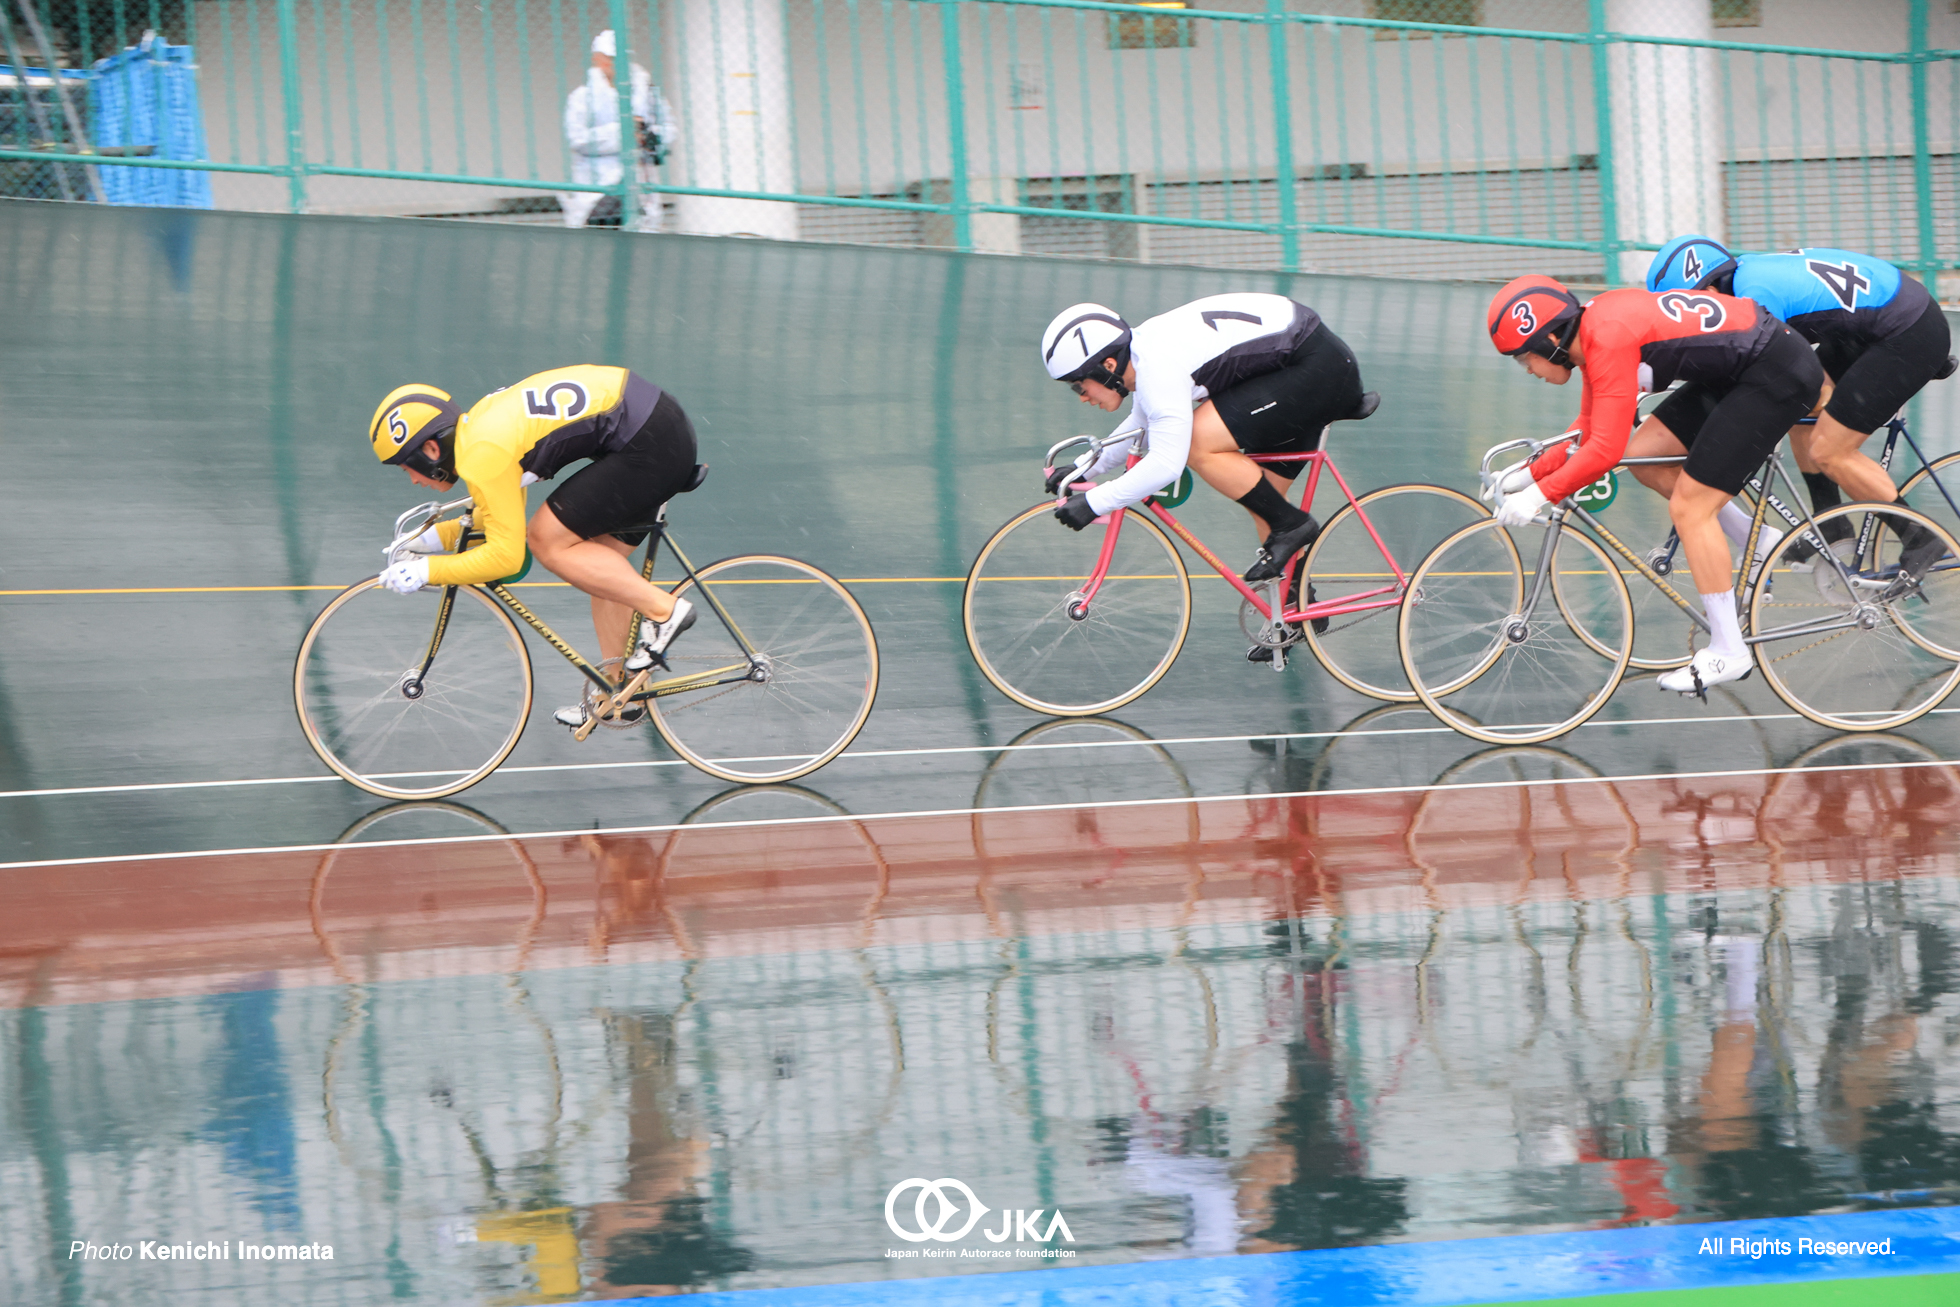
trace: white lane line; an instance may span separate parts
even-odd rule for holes
[[[1068,749],[1224,744],[1262,740],[1327,740],[1429,734],[1455,734],[1452,728],[1442,725],[1385,730],[1277,733],[1020,744],[982,745],[880,750],[849,750],[827,765],[833,768],[846,761]],[[0,791],[0,800],[160,792],[238,787],[310,784],[339,781],[341,777],[329,775],[113,785]],[[680,759],[501,767],[480,785],[505,776],[686,766]],[[1664,726],[1801,720],[1795,713],[1711,717],[1703,715],[1629,721],[1590,721],[1579,728]],[[1933,714],[1957,713],[1960,709],[1935,709]],[[1420,711],[1419,705],[1409,704],[1408,711]]]
[[[1184,799],[1117,800],[982,808],[956,808],[688,824],[672,823],[618,827],[585,827],[562,830],[327,844],[308,844],[90,857],[0,863],[1,871],[230,857],[315,853],[364,849],[439,846],[573,838],[588,835],[648,835],[688,830],[703,831],[821,824],[883,822],[908,819],[1165,807],[1177,804],[1256,803],[1295,798],[1331,800],[1358,797],[1552,786],[1748,778],[1752,777],[1954,767],[1954,763],[1936,759],[1909,762],[1654,773],[1627,776],[1564,777],[1528,781],[1500,781],[1372,787],[1332,790],[1201,796]]]

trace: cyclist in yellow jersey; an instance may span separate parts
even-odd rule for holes
[[[692,605],[650,584],[629,559],[657,514],[670,497],[690,487],[695,476],[696,434],[678,402],[656,385],[624,368],[581,364],[542,372],[484,396],[466,412],[438,387],[416,384],[399,387],[383,399],[370,422],[369,441],[382,464],[402,467],[416,484],[442,490],[462,480],[474,501],[474,524],[486,539],[458,554],[459,522],[442,521],[412,545],[416,556],[392,564],[380,574],[381,583],[405,595],[429,586],[484,584],[519,572],[526,551],[553,573],[591,595],[595,631],[603,650],[621,650],[635,610],[643,616],[639,640],[624,664],[630,673],[649,667],[696,618]],[[526,526],[524,488],[583,458],[593,460],[557,487]],[[583,705],[559,710],[555,719],[574,728],[586,719]]]

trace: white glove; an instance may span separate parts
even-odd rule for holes
[[[422,534],[404,546],[407,551],[417,554],[433,554],[446,552],[438,529],[432,526]],[[391,562],[395,546],[391,545],[383,547],[384,559]]]
[[[1481,497],[1485,503],[1495,505],[1503,496],[1517,491],[1536,482],[1530,467],[1531,460],[1527,459],[1500,470],[1493,474],[1492,482],[1482,493]]]
[[[379,580],[382,585],[400,594],[411,594],[425,587],[429,582],[429,562],[427,557],[420,555],[392,564],[380,573]]]
[[[1522,526],[1533,520],[1549,502],[1535,483],[1527,487],[1507,495],[1498,506],[1494,516],[1499,525],[1510,527]]]

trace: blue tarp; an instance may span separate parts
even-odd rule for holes
[[[140,44],[95,64],[89,84],[90,115],[96,147],[153,145],[155,159],[200,160],[207,158],[192,46],[167,44],[154,33],[147,33]],[[191,170],[102,166],[99,171],[105,200],[113,204],[211,208],[212,201],[209,173]]]

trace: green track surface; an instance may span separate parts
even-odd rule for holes
[[[1953,1307],[1960,1302],[1960,1275],[1881,1277],[1590,1296],[1554,1300],[1566,1307],[1701,1307],[1862,1307],[1866,1304],[1883,1304],[1887,1307]],[[1500,1307],[1525,1307],[1521,1302]]]

